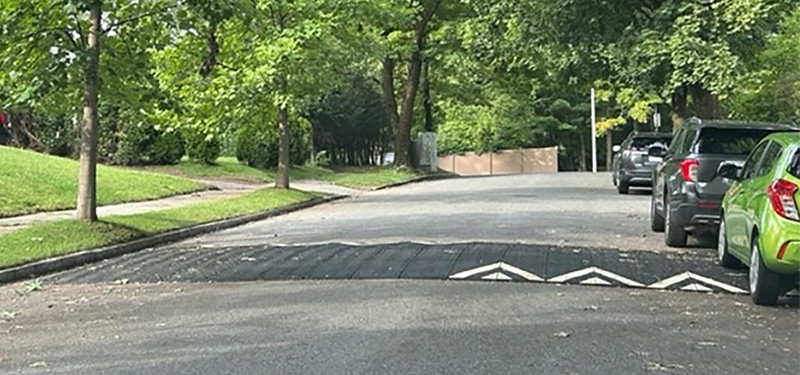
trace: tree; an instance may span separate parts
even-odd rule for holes
[[[91,221],[97,221],[96,205],[96,175],[97,153],[98,103],[98,80],[99,70],[102,4],[100,0],[96,0],[88,4],[90,25],[88,34],[86,66],[84,76],[83,122],[80,139],[80,165],[76,215],[78,220]]]
[[[407,55],[407,72],[405,84],[401,91],[402,100],[400,104],[399,116],[395,90],[395,78],[394,74],[396,57],[391,53],[383,58],[382,85],[385,107],[392,126],[395,140],[395,157],[394,162],[396,166],[411,166],[410,152],[412,123],[414,118],[414,108],[422,73],[424,43],[429,30],[429,25],[442,4],[442,0],[421,0],[412,2],[411,31],[410,50]],[[383,36],[397,40],[402,32],[409,24],[396,19],[384,26]]]
[[[96,174],[99,113],[98,106],[102,83],[100,77],[104,70],[100,63],[104,55],[114,61],[117,74],[111,74],[108,81],[132,79],[143,72],[138,69],[125,69],[123,61],[138,61],[133,53],[125,57],[132,49],[125,51],[102,50],[102,39],[126,39],[125,43],[138,44],[144,40],[126,35],[129,25],[160,14],[175,4],[165,1],[152,1],[131,2],[119,0],[67,0],[54,4],[48,1],[16,1],[8,0],[0,8],[0,23],[15,26],[2,28],[0,71],[6,72],[0,80],[4,87],[14,87],[5,93],[8,106],[37,109],[43,112],[77,118],[78,109],[82,106],[79,153],[80,165],[76,216],[79,220],[96,221]],[[113,95],[136,86],[116,85]],[[130,99],[129,95],[117,96]]]

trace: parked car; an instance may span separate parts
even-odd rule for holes
[[[612,168],[612,174],[613,182],[620,194],[628,194],[630,186],[644,186],[648,188],[652,186],[652,181],[653,171],[656,165],[662,161],[661,157],[648,155],[649,148],[657,147],[666,150],[669,146],[672,139],[672,134],[650,133],[644,133],[632,132],[620,145],[613,147],[614,154]]]
[[[749,265],[751,298],[758,305],[774,305],[779,295],[798,286],[798,274],[800,270],[800,214],[798,207],[800,200],[800,133],[773,133],[759,143],[746,161],[743,167],[727,163],[719,166],[718,175],[734,181],[723,199],[718,242],[718,260],[723,267],[732,268],[745,264]]]
[[[654,231],[665,231],[665,244],[674,247],[686,247],[688,234],[696,235],[711,234],[717,237],[722,199],[731,181],[717,175],[718,166],[724,162],[741,165],[754,148],[763,138],[772,133],[782,131],[799,131],[796,127],[789,125],[766,123],[726,121],[704,121],[694,118],[688,120],[676,135],[668,151],[664,153],[659,149],[651,147],[651,156],[663,156],[663,161],[654,171],[651,204],[651,226]]]

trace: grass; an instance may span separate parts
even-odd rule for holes
[[[372,188],[391,183],[400,182],[412,179],[419,175],[413,171],[378,167],[346,167],[331,174],[320,176],[320,179],[328,181],[338,185],[361,189],[366,188]]]
[[[202,163],[198,163],[185,158],[175,165],[163,166],[151,166],[143,168],[150,171],[194,178],[225,178],[253,182],[271,182],[275,180],[276,175],[276,171],[272,170],[263,170],[245,165],[241,163],[234,157],[219,157],[214,165],[209,165]],[[291,180],[313,179],[330,174],[335,173],[333,171],[319,167],[305,166],[293,166],[290,170],[290,176]]]
[[[256,182],[274,181],[274,173],[247,166],[247,165],[239,163],[237,159],[233,157],[219,157],[214,165],[207,165],[202,163],[198,163],[185,158],[175,165],[144,167],[151,171],[195,178],[213,178],[226,177],[241,180]]]
[[[29,151],[0,146],[0,185],[2,189],[0,196],[0,217],[21,215],[30,213],[74,208],[77,193],[78,163],[72,159],[61,158]],[[172,176],[99,165],[97,171],[97,199],[99,205],[105,205],[154,199],[201,190],[204,186],[188,179]]]
[[[100,222],[88,223],[71,220],[44,223],[21,229],[0,236],[0,269],[57,256],[132,240],[170,230],[221,219],[255,213],[286,206],[313,198],[316,194],[293,190],[263,189],[238,197],[210,202],[206,202],[177,208],[132,215],[107,217]]]
[[[373,188],[381,185],[408,180],[417,176],[414,172],[382,167],[344,167],[332,169],[310,166],[293,166],[290,170],[290,179],[294,181],[301,180],[321,180],[344,186],[361,189],[366,188]],[[215,165],[207,165],[184,159],[179,164],[171,166],[163,166],[147,167],[148,170],[195,178],[227,178],[231,179],[258,182],[273,182],[277,173],[273,170],[262,170],[250,167],[240,163],[233,157],[220,157]]]

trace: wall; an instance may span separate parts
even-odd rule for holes
[[[471,152],[460,155],[446,155],[438,158],[438,166],[442,170],[464,176],[519,174],[546,173],[554,173],[558,171],[558,147],[549,147],[549,148],[506,150],[478,155]]]

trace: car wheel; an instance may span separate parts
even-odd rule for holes
[[[777,301],[780,291],[780,276],[767,268],[760,254],[760,247],[758,237],[756,234],[752,240],[749,270],[749,281],[751,298],[756,305],[774,305]]]
[[[656,198],[654,194],[651,197],[651,204],[650,213],[651,229],[656,232],[664,232],[665,228],[665,220],[663,216],[657,212],[656,203]]]
[[[665,204],[665,242],[667,246],[674,247],[684,247],[686,246],[688,234],[679,223],[676,222],[677,219],[671,214],[671,208],[668,201]]]
[[[730,254],[728,249],[727,232],[724,215],[724,213],[720,221],[720,224],[717,247],[718,253],[718,262],[722,267],[726,268],[733,269],[741,267],[741,262]]]
[[[628,194],[629,192],[629,182],[624,179],[620,179],[618,182],[617,187],[619,194]]]

